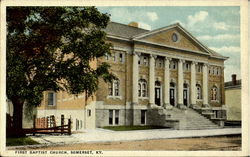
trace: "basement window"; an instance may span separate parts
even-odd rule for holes
[[[141,110],[141,124],[145,125],[146,123],[146,110]]]

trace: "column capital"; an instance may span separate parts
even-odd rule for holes
[[[165,57],[165,61],[168,61],[166,60],[170,61],[173,59],[169,57]]]
[[[203,68],[204,66],[209,67],[209,63],[203,63]]]
[[[134,51],[133,50],[132,55],[135,55],[140,56],[141,54],[141,52],[138,52]]]
[[[150,58],[152,58],[156,59],[157,57],[157,55],[150,54],[150,56],[149,54]]]
[[[198,62],[196,61],[191,61],[191,64],[198,65]]]
[[[185,63],[185,60],[183,59],[179,59],[178,62]]]

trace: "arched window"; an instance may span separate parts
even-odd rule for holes
[[[175,85],[172,81],[170,84],[170,87],[175,87]]]
[[[142,85],[142,97],[146,97],[147,95],[147,86],[145,81]]]
[[[196,84],[197,94],[197,99],[202,99],[202,90],[200,85],[198,84]]]
[[[120,91],[119,93],[120,89],[120,84],[119,80],[113,80],[113,82],[108,84],[109,94],[109,96],[120,96]]]
[[[159,81],[155,81],[155,86],[161,86],[161,83]]]
[[[138,96],[141,97],[147,97],[147,83],[145,79],[140,79],[138,85]]]
[[[211,90],[211,100],[218,100],[218,88],[215,86],[213,86]]]
[[[138,86],[138,95],[140,98],[141,94],[141,83],[139,81]]]

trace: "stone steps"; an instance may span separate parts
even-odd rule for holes
[[[189,130],[210,129],[219,128],[219,126],[214,123],[207,118],[208,117],[203,116],[194,110],[189,108],[185,109],[187,110],[182,110],[175,108],[174,108],[170,111],[171,115],[171,119],[174,119],[179,120],[180,124],[180,129],[187,130],[185,129]]]

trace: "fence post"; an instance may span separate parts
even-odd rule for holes
[[[46,128],[49,128],[49,116],[47,116],[46,119],[47,125],[46,123]],[[48,132],[50,131],[48,130],[47,130]]]
[[[33,115],[33,136],[35,136],[35,132],[36,124],[36,117],[37,116]]]
[[[71,135],[71,119],[68,119],[68,134]]]
[[[61,134],[63,134],[64,128],[64,115],[61,115]]]

